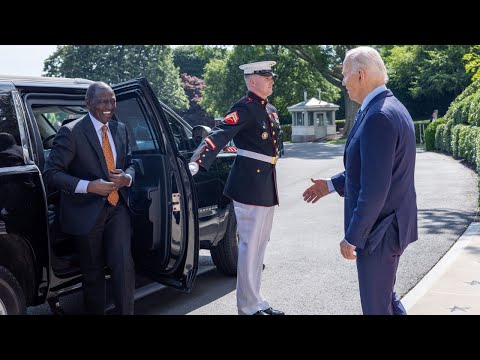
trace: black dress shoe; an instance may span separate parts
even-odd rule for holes
[[[268,313],[262,310],[260,310],[258,311],[251,315],[269,315]]]
[[[264,312],[264,313],[268,315],[284,315],[286,314],[282,311],[274,309],[271,307],[262,311]]]

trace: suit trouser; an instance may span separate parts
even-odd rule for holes
[[[259,310],[264,310],[270,307],[267,301],[260,292],[263,265],[265,252],[270,236],[273,220],[275,206],[267,207],[249,205],[233,201],[239,234],[239,243],[237,273],[237,306],[239,315],[249,315],[253,314]]]
[[[394,291],[395,280],[400,257],[403,252],[399,243],[398,228],[395,221],[387,230],[383,238],[374,251],[370,254],[367,247],[357,252],[357,267],[362,309],[364,315],[406,315],[406,311],[399,299]]]
[[[80,266],[83,277],[83,290],[85,307],[88,314],[105,314],[106,287],[104,265],[110,266],[114,305],[118,314],[134,314],[135,271],[131,251],[131,220],[128,208],[122,200],[116,206],[112,206],[107,203],[100,213],[94,226],[88,235],[76,237],[77,248],[80,256]]]

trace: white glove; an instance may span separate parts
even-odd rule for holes
[[[194,176],[199,170],[199,165],[195,162],[190,162],[188,165],[192,176]]]

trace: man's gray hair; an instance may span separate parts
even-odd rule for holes
[[[110,88],[110,86],[104,82],[100,81],[96,81],[89,86],[85,95],[85,100],[92,99],[94,98],[96,93],[97,89],[102,88]]]
[[[371,47],[366,46],[362,46],[350,50],[346,53],[344,61],[350,61],[351,69],[351,74],[359,70],[359,69],[363,69],[369,73],[371,72],[376,73],[380,72],[383,76],[385,84],[388,82],[388,77],[386,68],[382,58],[377,50]]]

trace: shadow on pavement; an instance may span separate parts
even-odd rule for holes
[[[136,301],[135,306],[135,315],[182,315],[187,314],[212,302],[236,290],[236,277],[228,277],[220,273],[215,269],[210,270],[212,271],[207,272],[196,278],[192,291],[189,293],[183,293],[170,288],[166,288],[156,293]]]

